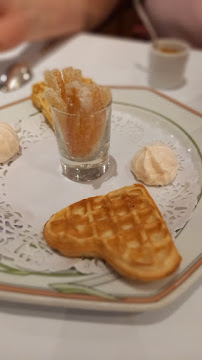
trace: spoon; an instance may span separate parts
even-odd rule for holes
[[[0,75],[0,91],[5,93],[11,91],[17,90],[18,89],[26,83],[32,78],[32,73],[30,68],[28,64],[24,63],[17,63],[19,64],[15,64],[10,67],[9,68],[5,74]]]
[[[155,29],[154,30],[153,24],[152,24],[150,19],[145,10],[140,0],[133,0],[133,4],[139,16],[146,28],[149,34],[154,45],[154,47],[158,38],[158,36]]]
[[[29,81],[30,81],[32,77],[32,73],[31,69],[40,61],[42,57],[52,51],[59,46],[64,40],[59,38],[54,40],[48,41],[37,42],[26,47],[23,53],[20,54],[22,61],[16,60],[15,64],[11,65],[7,69],[4,73],[0,74],[0,92],[4,92],[4,93],[16,90],[20,88]]]

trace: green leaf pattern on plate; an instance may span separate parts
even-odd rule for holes
[[[50,286],[53,289],[65,294],[76,294],[89,295],[96,296],[110,300],[115,300],[118,298],[110,294],[108,294],[102,291],[98,290],[94,288],[79,284],[73,283],[54,283],[50,284]]]
[[[28,275],[39,275],[55,277],[80,277],[85,275],[75,271],[64,272],[66,273],[58,272],[49,272],[51,273],[45,272],[41,272],[29,271],[17,268],[11,267],[5,264],[1,263],[0,264],[0,272],[1,272],[14,275],[21,275],[19,276]]]

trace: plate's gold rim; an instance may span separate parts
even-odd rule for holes
[[[198,111],[173,98],[166,95],[155,89],[149,87],[143,86],[125,86],[114,85],[110,86],[112,89],[132,90],[144,90],[152,92],[179,106],[185,109],[202,118],[202,113],[201,113]]]
[[[155,89],[149,87],[143,86],[131,86],[125,85],[127,86],[121,85],[106,85],[113,89],[131,90],[144,90],[152,92],[181,107],[185,109],[202,118],[202,113],[192,108],[169,96],[162,93]],[[29,100],[31,100],[31,94],[30,96],[23,98],[13,102],[7,104],[2,106],[0,106],[0,110],[7,108],[11,106],[16,105],[22,102]]]
[[[52,290],[48,290],[38,289],[30,287],[16,286],[4,283],[0,283],[0,291],[8,293],[15,293],[24,295],[39,296],[52,298],[69,299],[73,299],[93,301],[104,303],[108,302],[112,304],[114,303],[119,304],[146,304],[153,304],[159,302],[178,288],[196,271],[202,266],[202,255],[200,254],[198,259],[180,276],[172,283],[169,286],[159,293],[152,296],[146,297],[126,297],[122,299],[112,300],[101,299],[100,297],[90,295],[76,294],[67,294],[56,292]],[[163,94],[156,90],[148,87],[142,86],[119,86],[110,86],[111,88],[123,90],[144,90],[152,92],[181,107],[202,118],[202,113],[199,112],[168,96]],[[0,110],[19,104],[26,101],[31,100],[30,96],[2,106],[1,105]]]
[[[13,102],[7,104],[2,106],[0,106],[0,110],[2,110],[9,107],[19,104],[28,100],[32,100],[31,99],[30,95],[29,97],[26,97]]]
[[[46,290],[30,287],[25,287],[21,285],[16,286],[4,283],[0,283],[0,291],[11,293],[15,293],[24,295],[39,296],[54,298],[67,299],[72,299],[94,301],[103,303],[120,304],[137,304],[141,305],[148,304],[153,304],[159,302],[178,288],[197,270],[202,266],[202,257],[200,256],[197,261],[192,264],[181,276],[168,287],[161,292],[155,295],[147,297],[126,297],[121,299],[111,300],[106,300],[94,295],[72,294],[67,294],[58,292],[51,290]]]

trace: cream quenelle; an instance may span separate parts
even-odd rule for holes
[[[131,162],[131,169],[137,179],[142,181],[148,185],[166,185],[170,183],[175,179],[178,167],[178,163],[176,155],[174,151],[168,146],[162,143],[148,145],[142,148],[136,153]]]
[[[7,161],[19,151],[19,138],[16,132],[13,128],[13,127],[8,124],[1,122],[0,123],[0,163],[3,163]]]

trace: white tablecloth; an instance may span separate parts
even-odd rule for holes
[[[202,360],[202,279],[198,280],[188,291],[170,305],[160,310],[131,315],[73,311],[52,309],[51,311],[47,309],[20,305],[7,304],[0,302],[0,322],[1,326],[0,343],[0,359],[5,360],[65,360],[70,359],[101,360],[105,359],[128,360],[132,359],[143,360]],[[72,66],[81,68],[86,76],[93,77],[97,82],[113,85],[143,85],[148,86],[147,72],[148,44],[142,42],[121,40],[114,38],[82,34],[69,40],[37,62],[34,68],[34,76],[32,82],[41,81],[44,70],[56,67]],[[163,92],[202,113],[202,52],[193,50],[190,57],[186,74],[186,83],[182,88]],[[8,94],[0,94],[0,106],[28,96],[31,90],[30,83],[18,91]],[[29,44],[7,54],[0,54],[0,66],[17,54],[29,50]]]

